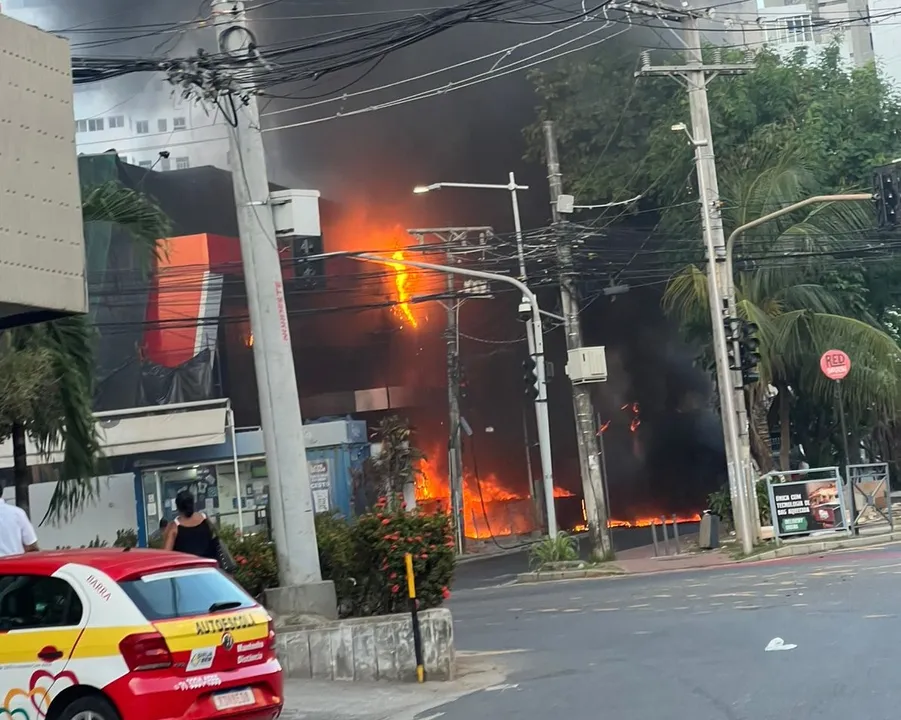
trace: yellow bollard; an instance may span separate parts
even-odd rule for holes
[[[405,559],[408,593],[410,600],[416,667],[417,679],[419,683],[423,683],[425,679],[423,660],[421,631],[419,623],[412,555],[406,552]]]

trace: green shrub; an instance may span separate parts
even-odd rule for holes
[[[530,552],[530,565],[535,569],[551,563],[573,561],[578,560],[578,551],[576,538],[561,530],[556,537],[547,537],[535,545]]]
[[[712,513],[718,515],[723,523],[730,528],[734,528],[734,522],[732,508],[731,493],[727,485],[708,496],[708,507]],[[756,487],[757,501],[761,525],[770,525],[771,517],[767,480],[757,480]]]
[[[418,511],[406,512],[400,502],[392,510],[388,508],[386,500],[381,498],[373,512],[362,514],[350,523],[330,514],[318,515],[316,521],[320,560],[324,578],[335,582],[341,616],[372,616],[406,611],[409,606],[406,577],[405,554],[412,554],[418,608],[425,609],[436,607],[449,597],[455,564],[452,518],[446,514],[427,515]]]
[[[226,544],[235,560],[237,567],[233,578],[254,598],[261,600],[265,590],[278,585],[278,571],[275,547],[265,536],[258,534],[240,534],[235,526],[223,525],[217,529],[221,540]]]

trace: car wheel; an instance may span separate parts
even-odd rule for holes
[[[98,695],[79,698],[67,705],[57,717],[57,720],[120,720],[119,714],[109,701]]]

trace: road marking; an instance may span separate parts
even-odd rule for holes
[[[693,613],[694,614],[710,614],[713,612],[709,610],[701,610]]]
[[[688,610],[691,608],[688,606],[679,606],[671,608],[673,610]]]
[[[615,607],[606,607],[604,608],[595,608],[594,607],[593,612],[605,612],[616,611],[620,609],[621,608]]]
[[[520,612],[524,609],[522,608],[510,608],[509,607],[508,612]]]
[[[577,601],[582,599],[582,597],[580,596],[575,596],[570,598],[571,601]]]
[[[733,592],[731,593],[724,593],[712,594],[708,596],[711,598],[716,598],[739,597],[753,597],[757,595],[753,592]]]
[[[722,606],[725,604],[721,602],[713,602],[709,604],[712,606]]]
[[[635,631],[634,634],[639,635],[647,635],[651,634],[650,631],[646,631],[642,630],[643,631]]]
[[[672,596],[668,594],[661,594],[652,596],[654,598],[671,598]]]
[[[757,605],[736,605],[733,609],[740,610],[753,610],[760,609],[761,606]]]
[[[580,608],[571,608],[567,609],[564,609],[563,612],[566,613],[577,613],[582,611],[582,609]]]
[[[515,689],[519,687],[519,683],[515,684],[502,684],[485,688],[485,692],[503,691],[510,689]]]
[[[807,605],[807,603],[795,603],[791,606],[796,607],[806,607]]]
[[[896,616],[892,614],[873,614],[871,615],[865,615],[863,619],[873,619],[892,618]]]
[[[418,720],[435,720],[441,717],[446,714],[443,712],[439,712],[420,718],[415,719]]]
[[[506,650],[476,651],[459,650],[455,651],[457,656],[472,657],[484,657],[526,653],[531,652],[531,649],[510,649]]]
[[[645,603],[646,604],[637,604],[628,606],[630,610],[631,609],[635,609],[649,607],[649,604]]]
[[[541,609],[537,610],[537,612],[544,613],[550,613],[559,612],[559,609],[555,608],[544,608],[546,609]]]

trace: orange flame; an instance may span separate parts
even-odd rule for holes
[[[411,296],[407,287],[410,279],[410,275],[406,266],[398,263],[391,263],[390,267],[395,271],[394,281],[397,295],[397,304],[394,309],[396,314],[403,319],[404,319],[414,328],[418,327],[418,323],[412,311],[409,303]],[[402,250],[396,250],[392,256],[392,260],[404,260],[404,254]]]
[[[521,495],[505,487],[493,472],[477,477],[467,471],[464,475],[463,490],[463,517],[466,537],[476,539],[513,535],[528,534],[536,528],[531,497],[527,495]],[[426,511],[437,510],[450,510],[451,503],[448,479],[439,474],[434,464],[427,460],[420,460],[420,474],[415,483],[416,500]],[[554,496],[558,498],[573,497],[573,493],[563,488],[554,487]]]

